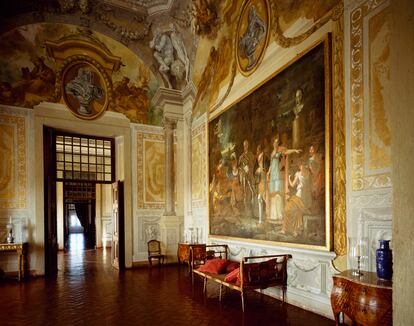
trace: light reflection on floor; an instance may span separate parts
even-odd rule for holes
[[[82,271],[86,270],[86,264],[92,263],[95,264],[98,262],[95,260],[90,260],[86,258],[86,254],[95,254],[98,250],[102,265],[110,264],[110,248],[104,247],[100,249],[87,249],[86,242],[86,237],[84,233],[70,233],[69,236],[67,249],[64,251],[60,251],[58,255],[58,267],[59,273],[62,273],[66,275],[74,273],[76,271],[76,275],[82,274]]]

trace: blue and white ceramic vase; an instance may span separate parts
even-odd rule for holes
[[[389,247],[389,244],[390,240],[379,240],[380,244],[380,248],[376,250],[376,262],[377,276],[381,279],[391,280],[392,276],[392,251]]]

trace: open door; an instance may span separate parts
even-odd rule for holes
[[[44,127],[43,131],[44,137],[43,136],[44,146],[44,190],[45,230],[45,275],[49,277],[53,277],[57,275],[57,253],[58,249],[57,232],[57,218],[56,195],[56,161],[55,157],[56,153],[55,132],[52,128]]]
[[[119,181],[112,184],[112,200],[113,204],[112,213],[112,225],[113,229],[112,233],[111,256],[111,262],[113,267],[119,270],[123,270],[125,266],[125,261],[124,259],[125,255],[124,238],[124,201],[123,186],[123,182]]]

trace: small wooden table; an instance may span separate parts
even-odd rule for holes
[[[382,280],[377,277],[376,273],[370,272],[362,271],[363,275],[359,276],[352,275],[353,270],[348,270],[333,276],[333,286],[331,294],[331,302],[336,325],[339,325],[339,319],[340,313],[344,313],[354,322],[363,325],[392,325],[392,281]]]
[[[18,279],[19,281],[26,277],[27,275],[27,261],[28,243],[26,242],[24,243],[0,243],[0,254],[3,253],[12,252],[16,252],[16,253],[18,257]]]

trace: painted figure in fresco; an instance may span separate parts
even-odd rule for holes
[[[324,196],[325,185],[323,163],[321,156],[317,151],[316,145],[311,145],[309,149],[309,158],[308,163],[311,174],[311,191],[312,197],[314,204],[312,209],[315,213],[319,213],[323,210]]]
[[[21,68],[22,74],[22,79],[14,83],[13,84],[13,93],[17,102],[20,103],[38,102],[42,99],[53,94],[55,85],[55,72],[45,64],[43,57],[36,57],[30,60],[34,66],[31,70],[27,67]]]
[[[114,83],[114,94],[116,106],[118,111],[124,113],[131,121],[141,123],[147,123],[148,119],[148,112],[150,104],[145,90],[147,86],[148,81],[141,82],[141,86],[139,87],[130,83],[130,79],[124,76],[122,80]]]
[[[266,179],[267,171],[269,167],[269,160],[267,156],[263,150],[261,145],[259,144],[257,147],[256,157],[255,172],[256,189],[257,195],[259,215],[259,223],[263,223],[265,215],[266,210],[267,188]]]
[[[303,138],[304,124],[303,116],[301,113],[304,107],[303,98],[303,92],[301,89],[297,89],[296,93],[295,94],[295,105],[293,109],[292,110],[294,114],[294,118],[292,126],[292,146],[296,148],[297,148],[301,147]]]
[[[249,151],[249,142],[246,140],[244,140],[243,145],[243,153],[240,155],[239,160],[240,177],[242,186],[244,191],[244,202],[246,213],[249,213],[251,210],[251,206],[255,196],[254,183],[254,175],[253,177],[254,170],[255,158],[252,152]]]
[[[273,221],[281,221],[283,217],[284,203],[284,181],[285,183],[283,170],[285,169],[285,156],[295,153],[300,153],[302,150],[292,149],[287,149],[284,147],[279,145],[279,139],[280,138],[276,137],[273,143],[273,150],[271,154],[270,161],[270,167],[268,172],[267,177],[269,181],[269,187],[270,219]]]
[[[79,68],[77,76],[71,81],[66,84],[65,89],[67,93],[72,95],[78,99],[80,105],[77,111],[83,115],[91,115],[92,113],[90,106],[90,104],[93,100],[97,100],[102,99],[103,95],[103,90],[100,86],[95,84],[93,73],[90,69],[86,68]]]
[[[261,17],[257,13],[256,8],[253,4],[249,9],[248,18],[248,26],[244,34],[240,37],[239,44],[239,49],[241,56],[248,59],[248,64],[246,70],[252,69],[255,65],[257,59],[255,55],[256,50],[261,40],[266,32],[266,27]]]
[[[217,1],[213,0],[193,0],[192,5],[193,27],[195,34],[210,37],[210,38],[216,35],[217,30],[220,26],[220,21],[217,12],[216,5]]]

